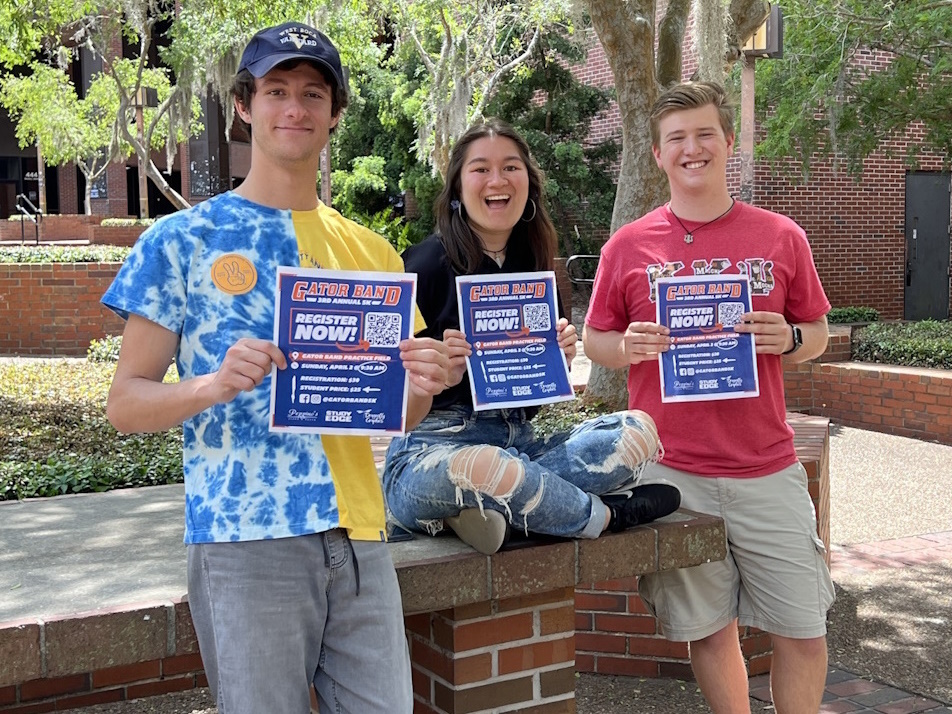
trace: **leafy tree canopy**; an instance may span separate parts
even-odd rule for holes
[[[392,23],[397,40],[395,51],[399,61],[406,61],[406,53],[415,54],[421,63],[420,70],[409,87],[402,88],[404,109],[414,120],[418,130],[417,152],[419,159],[429,162],[438,173],[444,175],[452,145],[474,119],[482,115],[486,104],[500,82],[528,59],[544,28],[554,23],[563,22],[567,12],[566,0],[534,0],[528,3],[511,0],[481,0],[447,3],[442,0],[377,0],[381,17]]]
[[[883,142],[904,137],[909,126],[920,123],[924,130],[923,141],[909,142],[906,158],[912,166],[924,150],[943,156],[948,166],[952,156],[952,1],[940,0],[784,0],[784,59],[757,63],[758,107],[767,138],[758,146],[758,155],[772,158],[798,157],[804,175],[808,174],[811,158],[818,155],[843,162],[851,173],[860,174],[865,159],[876,150],[890,150]]]

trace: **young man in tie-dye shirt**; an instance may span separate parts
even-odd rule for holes
[[[347,220],[318,200],[316,184],[320,155],[348,100],[338,51],[326,36],[298,22],[259,31],[245,48],[233,86],[236,114],[251,127],[251,167],[241,187],[157,222],[139,241],[102,301],[128,319],[108,407],[109,420],[123,432],[161,431],[183,422],[189,602],[210,686],[221,714],[308,714],[313,683],[323,712],[410,714],[412,707],[410,671],[397,578],[385,541],[384,505],[368,437],[269,433],[270,372],[288,367],[284,353],[272,342],[276,265],[349,270],[403,272],[401,258],[383,238]],[[442,342],[413,337],[401,343],[401,359],[409,374],[408,428],[417,425],[446,381],[448,362]],[[171,384],[161,381],[174,356],[181,382]]]

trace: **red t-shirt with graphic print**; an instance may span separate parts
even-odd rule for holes
[[[599,330],[624,332],[632,321],[656,322],[656,278],[708,274],[749,274],[753,310],[781,313],[791,324],[818,320],[829,311],[830,304],[821,285],[804,231],[788,217],[737,202],[727,216],[697,231],[692,244],[684,243],[684,231],[666,204],[618,230],[603,247],[585,324]],[[786,422],[782,363],[779,355],[757,355],[760,397],[709,401],[662,403],[658,362],[650,361],[631,366],[628,377],[629,407],[645,410],[656,421],[665,451],[662,463],[678,470],[705,476],[754,477],[774,473],[796,462],[792,430]]]

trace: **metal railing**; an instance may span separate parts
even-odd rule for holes
[[[16,200],[16,210],[25,217],[21,221],[21,245],[25,244],[25,218],[33,222],[35,230],[35,244],[39,246],[39,230],[43,215],[42,211],[34,205],[26,195],[22,193],[17,195]]]
[[[600,256],[588,254],[579,254],[570,256],[566,260],[565,267],[570,281],[574,284],[594,284],[594,278],[588,278],[574,275],[571,266],[579,261],[583,261],[590,260],[595,261],[597,268],[597,262]]]

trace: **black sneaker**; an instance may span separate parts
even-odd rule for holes
[[[678,509],[681,499],[680,489],[670,483],[651,483],[637,486],[631,489],[630,494],[607,495],[600,497],[610,511],[609,531],[618,532],[636,526],[645,524],[667,515]]]

